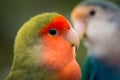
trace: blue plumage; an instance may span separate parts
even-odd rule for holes
[[[98,59],[92,56],[88,56],[86,60],[84,67],[83,65],[82,74],[83,72],[82,80],[120,80],[120,67],[114,66],[112,64],[112,66],[105,63],[103,62],[105,61],[100,61],[103,59]]]
[[[120,80],[120,68],[116,66],[112,66],[108,65],[105,63],[103,62],[105,61],[100,61],[100,60],[93,57],[90,57],[90,59],[92,67],[90,72],[91,76],[90,77],[88,80]]]

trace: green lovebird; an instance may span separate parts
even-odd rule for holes
[[[76,32],[73,29],[71,25],[67,19],[63,16],[62,15],[55,12],[50,12],[52,13],[43,13],[33,17],[22,26],[18,32],[16,38],[15,37],[14,53],[14,57],[11,69],[9,74],[6,79],[7,80],[79,80],[80,76],[81,76],[80,69],[80,68],[75,58],[75,48],[79,46],[79,39]]]

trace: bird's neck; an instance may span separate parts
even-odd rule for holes
[[[73,61],[72,61],[67,65],[56,73],[58,73],[58,79],[56,80],[79,80],[81,75],[80,71],[81,73],[81,71],[78,64],[74,59]]]
[[[110,52],[110,50],[102,51],[99,50],[97,51],[90,49],[88,53],[89,55],[99,60],[104,62],[105,64],[109,65],[116,66],[120,67],[120,52],[119,51],[115,51],[111,50]]]

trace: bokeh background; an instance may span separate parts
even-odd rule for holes
[[[14,39],[18,30],[22,25],[25,22],[31,17],[36,15],[40,13],[47,12],[57,12],[65,16],[66,18],[70,20],[70,13],[74,6],[78,4],[81,1],[79,0],[0,0],[0,80],[4,80],[4,79],[8,73],[9,70],[12,63],[13,55],[13,51]],[[83,45],[83,43],[81,43],[79,51],[77,53],[77,59],[80,65],[82,66],[83,63],[86,55],[87,50],[86,49]],[[120,3],[120,1],[118,0],[109,0],[113,2],[114,2],[119,5]]]

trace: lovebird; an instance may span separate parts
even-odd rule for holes
[[[54,12],[51,12],[47,13],[42,13],[37,15],[33,17],[24,24],[23,25],[19,30],[15,39],[14,50],[14,58],[13,60],[11,69],[6,79],[7,80],[79,80],[79,79],[81,75],[79,64],[77,62],[75,56],[76,55],[75,51],[76,49],[79,45],[79,38],[77,34],[68,20],[62,15],[58,13]]]
[[[119,6],[114,3],[107,1],[100,0],[98,1],[93,0],[90,0],[82,2],[79,4],[72,10],[71,15],[71,20],[73,25],[79,36],[79,38],[83,40],[84,44],[87,48],[88,49],[88,53],[82,68],[82,80],[120,80],[120,10]]]

